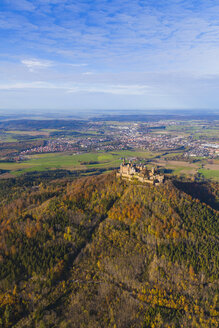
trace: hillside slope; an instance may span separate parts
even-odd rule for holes
[[[156,186],[128,183],[115,178],[113,174],[78,179],[73,181],[61,179],[38,184],[15,181],[1,184],[0,193],[1,200],[0,223],[0,327],[147,327],[218,327],[217,293],[218,273],[218,211],[186,192],[179,188],[179,184],[168,181],[163,185]],[[218,185],[214,185],[214,192],[218,189]]]

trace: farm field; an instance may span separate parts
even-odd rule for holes
[[[219,181],[219,167],[218,169],[214,169],[208,168],[209,169],[203,168],[205,169],[199,169],[198,172],[202,174],[206,179],[210,179],[212,180]]]
[[[192,177],[196,174],[199,173],[207,179],[219,181],[219,165],[216,160],[211,164],[205,160],[194,163],[183,161],[172,160],[171,157],[174,154],[169,154],[158,152],[157,153],[153,152],[130,150],[123,150],[125,151],[102,152],[95,152],[79,154],[67,153],[69,152],[61,153],[54,153],[29,155],[27,160],[20,162],[6,162],[0,163],[0,170],[8,171],[1,177],[7,177],[9,172],[13,176],[21,175],[28,172],[39,171],[44,171],[56,169],[65,169],[73,171],[76,170],[101,169],[106,169],[118,168],[123,158],[129,159],[130,158],[139,158],[147,161],[149,166],[156,165],[165,169],[165,174],[172,175]]]
[[[217,156],[218,140],[217,136],[218,130],[218,121],[184,121],[180,119],[176,121],[138,121],[115,120],[111,120],[93,122],[92,120],[83,121],[69,120],[25,120],[0,122],[0,179],[32,172],[39,172],[53,170],[68,170],[75,174],[85,172],[106,171],[118,168],[123,158],[128,160],[137,158],[149,166],[156,165],[161,168],[165,174],[192,178],[202,178],[218,181],[218,167]]]
[[[162,167],[166,169],[166,174],[173,174],[179,176],[183,176],[192,177],[196,174],[199,173],[205,177],[206,179],[210,179],[215,181],[219,181],[219,165],[216,160],[215,162],[214,160],[212,164],[209,164],[206,160],[195,162],[197,163],[192,163],[181,161],[167,160],[159,159],[155,159],[157,160],[151,163]]]
[[[9,170],[11,174],[18,175],[22,174],[26,172],[37,171],[41,171],[55,169],[82,170],[92,168],[115,168],[119,166],[122,158],[127,157],[137,157],[145,159],[149,159],[154,158],[161,155],[161,153],[157,153],[137,151],[116,151],[112,152],[86,153],[82,154],[54,153],[31,155],[29,156],[28,160],[18,163],[12,163],[8,162],[4,163],[0,163],[0,170]]]
[[[11,131],[7,131],[4,133],[15,135],[20,135],[35,136],[43,135],[45,136],[49,136],[49,131],[42,130],[36,131],[25,131],[13,130]]]
[[[6,142],[10,143],[11,142],[17,142],[17,141],[16,137],[11,134],[4,133],[6,134],[0,134],[0,143]]]
[[[72,138],[83,137],[83,133],[76,130],[71,130],[51,129],[41,129],[37,130],[12,130],[2,131],[0,134],[0,143],[6,142],[10,143],[11,142],[15,142],[24,140],[28,140],[29,136],[29,140],[38,139],[42,139],[47,140],[48,138],[52,139],[56,138],[56,134],[61,137],[65,137],[67,133],[68,138]],[[100,134],[96,131],[89,130],[88,132],[87,130],[87,136],[93,136],[98,135]]]
[[[216,124],[214,127],[208,128],[204,127],[202,122],[200,125],[196,122],[193,126],[192,121],[191,124],[187,125],[187,124],[178,125],[174,126],[175,125],[166,127],[165,131],[153,131],[153,133],[166,134],[171,133],[169,134],[174,134],[182,136],[188,136],[193,135],[193,138],[197,139],[205,137],[206,139],[211,138],[217,138],[218,136],[218,127]]]

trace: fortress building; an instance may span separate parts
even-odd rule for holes
[[[145,165],[139,164],[134,164],[130,162],[129,163],[125,163],[125,159],[120,166],[120,170],[116,173],[117,177],[122,177],[120,178],[131,180],[136,179],[141,182],[145,183],[149,183],[154,185],[158,185],[164,182],[164,175],[160,174],[154,167],[150,171]]]

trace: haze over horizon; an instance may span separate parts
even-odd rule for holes
[[[152,1],[138,1],[114,0],[108,1],[90,0],[2,0],[0,6],[0,39],[1,43],[0,58],[0,110],[42,110],[88,111],[94,109],[102,111],[113,109],[147,110],[160,109],[218,109],[219,101],[218,89],[219,85],[219,67],[218,63],[219,53],[219,3],[213,0],[197,1],[188,0]]]

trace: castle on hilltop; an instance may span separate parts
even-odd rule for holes
[[[154,185],[158,185],[164,183],[164,175],[161,174],[153,167],[150,171],[145,165],[141,164],[134,164],[130,162],[129,163],[125,163],[125,159],[120,166],[119,170],[116,174],[117,177],[121,177],[121,178],[130,180],[132,179],[136,179],[141,182],[145,183],[149,183]]]

